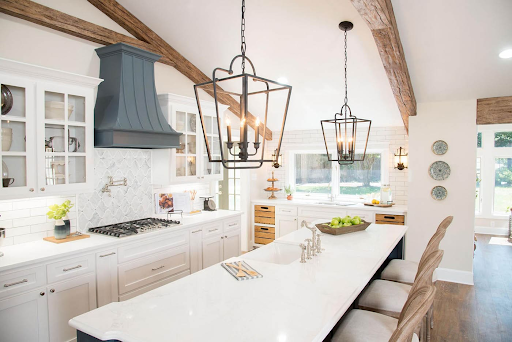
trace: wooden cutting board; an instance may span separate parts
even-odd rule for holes
[[[364,203],[365,206],[369,206],[384,207],[391,207],[395,204],[394,203],[390,204],[376,204],[368,203]]]
[[[83,235],[69,235],[64,239],[56,239],[54,236],[48,237],[43,238],[43,240],[54,243],[59,244],[74,241],[83,239],[90,238],[90,235],[86,234],[81,234]]]

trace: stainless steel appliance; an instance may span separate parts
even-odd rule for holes
[[[3,240],[5,237],[5,228],[0,228],[0,247],[2,244]],[[4,255],[4,253],[0,251],[0,257]]]
[[[92,228],[89,229],[89,232],[94,233],[117,237],[124,237],[133,235],[140,234],[163,229],[177,226],[181,224],[181,222],[176,220],[163,219],[157,218],[146,218],[137,220],[120,223],[98,227]]]

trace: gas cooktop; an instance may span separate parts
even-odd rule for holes
[[[123,237],[154,231],[176,226],[181,224],[181,222],[176,220],[172,220],[155,218],[146,218],[137,220],[114,224],[100,227],[90,228],[89,232],[112,236],[117,237]]]

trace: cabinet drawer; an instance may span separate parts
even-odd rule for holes
[[[70,259],[65,260],[47,265],[47,271],[48,283],[52,283],[75,277],[83,274],[95,271],[95,256],[92,254],[79,257],[77,257]]]
[[[347,215],[347,211],[344,209],[333,208],[311,207],[300,207],[298,216],[305,217],[320,219],[324,219],[330,221],[334,217],[343,217]]]
[[[363,220],[367,222],[374,222],[374,213],[370,211],[352,211],[348,210],[347,212],[349,216],[354,217],[354,216],[358,216]]]
[[[183,231],[176,232],[145,240],[146,241],[138,241],[132,244],[123,246],[118,249],[118,262],[122,263],[136,259],[182,245],[188,244],[189,240],[189,234],[188,230],[181,230]]]
[[[170,250],[158,253],[123,264],[118,266],[119,284],[119,293],[122,294],[171,276],[183,271],[189,269],[189,249],[187,245],[174,248]]]
[[[260,232],[271,233],[275,233],[275,229],[274,227],[270,227],[258,226],[256,224],[255,228],[255,232]]]
[[[6,297],[36,288],[46,284],[46,274],[44,266],[32,268],[11,272],[7,272],[0,274],[0,298]]]
[[[274,240],[275,238],[275,233],[271,232],[260,232],[256,231],[255,234],[255,238],[262,238]]]
[[[261,217],[274,218],[275,216],[275,212],[271,211],[265,211],[255,210],[254,216],[257,217]]]
[[[226,220],[223,225],[224,229],[224,232],[241,229],[239,228],[241,227],[241,223],[240,218],[238,218],[234,219]]]
[[[275,223],[275,218],[259,217],[255,217],[254,220],[255,223],[266,224],[274,225]]]
[[[405,221],[405,216],[403,215],[382,214],[377,214],[376,213],[375,218],[377,224],[387,224],[404,225]]]
[[[272,242],[275,240],[271,239],[258,237],[255,237],[255,243],[260,244],[267,244]]]
[[[254,207],[255,211],[265,212],[274,213],[275,211],[275,206],[269,206],[259,205],[255,205]]]
[[[173,276],[166,278],[151,284],[125,294],[119,296],[119,301],[121,302],[130,299],[147,292],[177,280],[182,278],[188,275],[190,275],[190,271],[186,270]]]
[[[203,228],[203,238],[207,238],[208,237],[217,235],[222,233],[223,231],[223,223],[221,222],[216,223],[210,224],[204,227]]]
[[[277,211],[279,215],[293,216],[297,216],[298,210],[298,208],[296,207],[291,207],[285,206],[287,207],[278,207]]]

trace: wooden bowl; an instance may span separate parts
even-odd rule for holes
[[[336,228],[332,228],[327,224],[329,223],[316,224],[316,227],[323,233],[333,235],[339,235],[351,233],[365,230],[371,223],[372,222],[367,222],[363,220],[361,220],[362,223],[358,225],[354,225],[345,227]]]

